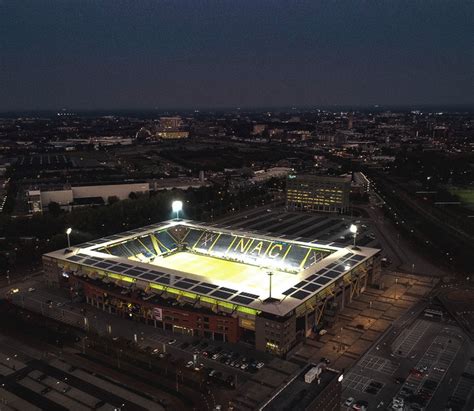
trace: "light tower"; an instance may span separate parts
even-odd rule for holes
[[[273,299],[272,298],[272,276],[275,274],[271,271],[270,270],[267,274],[269,277],[269,300]]]
[[[173,213],[176,213],[176,220],[179,220],[179,214],[181,210],[182,212],[183,205],[182,201],[176,200],[172,202],[172,209]]]
[[[68,248],[69,250],[71,246],[70,243],[70,235],[72,231],[72,228],[68,227],[70,228],[67,228],[66,232],[67,238]]]
[[[357,250],[359,248],[356,245],[356,240],[357,236],[358,228],[355,224],[351,224],[350,228],[350,232],[353,233],[354,238],[353,245],[353,249]]]

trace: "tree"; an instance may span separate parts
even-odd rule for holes
[[[109,196],[107,200],[108,204],[111,205],[118,202],[119,201],[120,201],[118,197],[116,196]]]
[[[48,210],[53,216],[57,216],[61,213],[61,209],[60,205],[56,202],[50,202],[48,205]]]

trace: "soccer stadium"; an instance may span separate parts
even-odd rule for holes
[[[245,341],[260,349],[283,356],[308,335],[330,325],[338,311],[356,295],[364,291],[368,284],[377,284],[380,272],[379,250],[365,247],[343,247],[334,243],[324,244],[285,237],[279,238],[252,232],[185,220],[170,220],[53,252],[42,256],[48,284],[70,289],[72,299],[82,300],[101,309],[177,333],[182,333],[222,341],[234,342]]]

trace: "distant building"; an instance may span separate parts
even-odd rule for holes
[[[283,178],[288,176],[293,170],[292,168],[284,167],[275,167],[265,170],[258,170],[254,172],[254,177],[250,180],[255,183],[261,183],[269,180],[273,178]]]
[[[351,185],[351,177],[338,177],[315,175],[301,175],[297,176],[289,175],[287,182],[287,189],[286,200],[287,208],[291,210],[305,210],[329,212],[345,212],[349,206],[349,197]]]
[[[342,381],[343,377],[339,371],[326,367],[326,363],[321,363],[317,365],[311,364],[304,368],[297,377],[292,380],[288,385],[260,409],[263,411],[292,410],[307,411],[339,411],[341,408]]]
[[[163,139],[180,139],[189,137],[189,132],[182,129],[182,122],[181,117],[160,117],[160,125],[158,130],[156,136]]]
[[[264,124],[254,124],[252,134],[260,134],[264,132],[266,130],[267,126]]]
[[[178,189],[182,190],[186,190],[192,188],[198,188],[211,185],[204,178],[204,173],[202,176],[203,178],[180,177],[176,178],[169,178],[153,180],[150,181],[150,189],[153,191],[168,190]]]
[[[189,133],[188,131],[178,130],[166,130],[162,131],[157,131],[157,136],[163,139],[180,139],[189,137]]]
[[[353,126],[353,113],[350,113],[348,117],[348,127],[347,125],[348,130],[352,130]]]
[[[39,213],[47,210],[50,203],[57,203],[64,211],[70,211],[74,208],[88,206],[106,204],[111,196],[121,200],[129,198],[131,193],[141,194],[150,192],[150,185],[146,182],[141,182],[137,183],[117,184],[90,185],[84,186],[73,186],[47,187],[40,189],[34,189],[27,191],[28,204],[30,213]]]
[[[177,116],[173,117],[160,117],[160,126],[162,130],[170,129],[173,130],[179,129],[181,127],[182,123],[181,117]]]

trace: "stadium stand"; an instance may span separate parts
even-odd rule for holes
[[[188,233],[183,239],[183,244],[184,244],[189,248],[193,248],[195,244],[199,239],[203,233],[202,230],[190,229]]]
[[[194,246],[194,249],[198,249],[201,251],[209,251],[209,250],[219,236],[219,233],[209,231],[205,231],[201,236]]]
[[[172,251],[176,249],[178,247],[176,242],[174,238],[165,230],[159,232],[155,232],[155,233],[151,235],[153,236],[158,240],[159,244],[163,245],[167,250],[168,251]]]
[[[191,251],[226,259],[244,262],[251,264],[274,266],[279,265],[280,269],[292,272],[307,268],[324,258],[330,252],[295,244],[291,244],[230,234],[221,233],[217,230],[205,230],[196,228],[182,229],[178,227],[173,227],[173,233],[182,239],[178,242],[169,230],[162,230],[137,238],[132,239],[124,243],[105,247],[100,251],[105,251],[111,254],[137,260],[146,260],[178,250],[178,244],[183,244]]]
[[[217,254],[218,255],[224,255],[227,251],[232,242],[235,240],[235,236],[232,236],[228,234],[221,234],[215,243],[211,250],[212,252]]]
[[[308,252],[308,248],[292,245],[284,260],[285,264],[295,269],[299,268],[301,264],[306,256]]]

